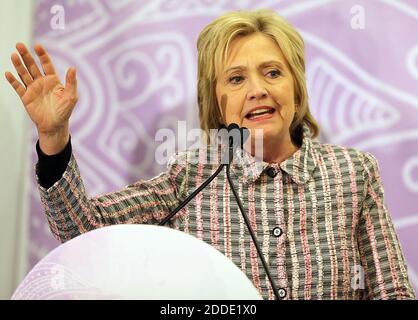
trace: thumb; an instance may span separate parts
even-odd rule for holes
[[[75,67],[72,67],[68,69],[66,75],[66,81],[65,90],[68,95],[75,98],[77,97],[77,86],[76,71]]]

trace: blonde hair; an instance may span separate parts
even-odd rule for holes
[[[209,130],[222,128],[221,116],[216,97],[215,89],[217,76],[220,72],[220,68],[226,60],[229,43],[237,37],[249,35],[253,33],[259,32],[269,36],[276,41],[287,61],[294,79],[296,113],[289,130],[293,143],[300,146],[303,138],[303,123],[308,126],[314,139],[319,133],[319,127],[309,109],[307,89],[305,77],[304,43],[302,37],[288,22],[273,11],[264,9],[252,11],[235,11],[224,14],[205,27],[200,34],[197,42],[198,58],[198,100],[200,125],[209,137]]]

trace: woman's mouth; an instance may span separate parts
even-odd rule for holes
[[[275,111],[275,109],[270,107],[264,107],[262,108],[257,108],[257,109],[250,112],[245,116],[246,119],[252,121],[261,121],[266,120],[272,118]]]

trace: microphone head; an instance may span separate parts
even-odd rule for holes
[[[237,126],[239,125],[235,123],[231,123],[230,125],[229,123],[227,130],[230,131],[234,129],[238,129],[241,127]]]
[[[245,127],[241,127],[237,124],[236,123],[232,123],[230,124],[229,124],[227,129],[229,136],[229,145],[231,146],[243,148],[243,145],[250,135],[250,133],[249,129]]]

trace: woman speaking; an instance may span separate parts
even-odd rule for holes
[[[234,200],[233,192],[225,174],[221,172],[209,185],[174,216],[167,225],[190,234],[212,245],[233,261],[247,276],[265,299],[414,299],[414,293],[407,276],[407,269],[399,241],[386,206],[377,161],[372,155],[352,148],[320,143],[316,140],[320,128],[310,113],[305,78],[304,43],[300,35],[289,23],[271,10],[231,12],[223,15],[204,28],[198,39],[198,98],[200,125],[205,132],[235,124],[249,129],[250,138],[231,163],[231,172],[242,206],[260,248],[256,245]],[[36,169],[41,199],[52,234],[63,242],[90,230],[113,224],[130,223],[157,224],[214,173],[219,163],[190,160],[203,157],[200,149],[191,149],[175,154],[166,171],[149,180],[140,180],[119,191],[91,198],[87,197],[72,148],[68,121],[77,102],[76,69],[67,70],[65,86],[61,84],[49,55],[41,45],[34,46],[42,72],[23,43],[18,43],[12,61],[21,81],[8,72],[5,76],[21,99],[27,112],[37,128],[39,140],[36,146],[39,159]],[[256,154],[255,147],[257,134],[261,129],[262,154]]]

